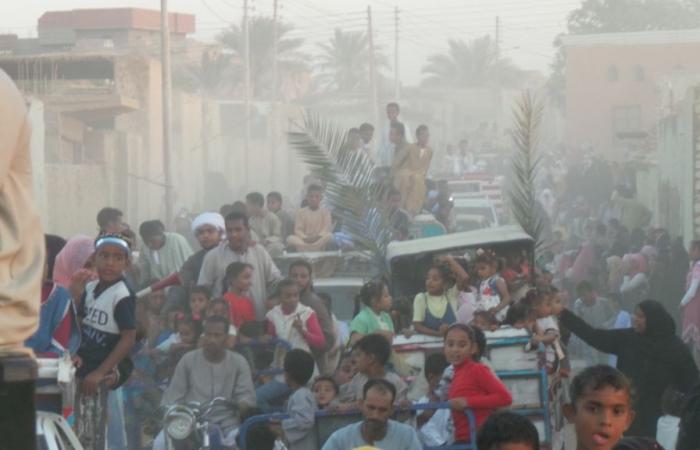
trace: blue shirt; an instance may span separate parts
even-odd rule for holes
[[[349,425],[333,433],[321,450],[350,450],[359,447],[370,445],[382,450],[392,450],[396,449],[405,450],[422,450],[423,448],[414,429],[407,425],[391,420],[389,420],[386,434],[383,440],[371,443],[367,443],[362,436],[361,429],[363,422],[361,422]]]

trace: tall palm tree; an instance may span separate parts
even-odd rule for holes
[[[469,42],[457,39],[449,39],[448,44],[449,48],[447,54],[434,54],[428,57],[428,61],[423,68],[423,72],[426,76],[422,82],[426,85],[435,85],[457,87],[485,86],[495,84],[507,87],[517,87],[522,72],[508,59],[500,56],[497,45],[488,35]]]
[[[272,95],[272,70],[274,39],[274,19],[266,17],[254,17],[249,22],[250,76],[252,86],[251,91],[254,97],[266,97]],[[280,81],[286,76],[292,76],[306,70],[305,56],[300,50],[304,39],[288,37],[293,28],[290,24],[277,22],[277,61]],[[244,47],[244,34],[241,26],[233,25],[219,35],[217,39],[233,56],[232,63],[242,71],[245,52]]]

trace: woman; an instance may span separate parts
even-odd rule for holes
[[[79,274],[87,276],[90,275],[93,280],[95,275],[91,268],[91,258],[94,252],[94,239],[83,235],[79,235],[69,239],[64,248],[60,251],[56,257],[55,264],[52,271],[52,277],[54,282],[58,285],[66,289],[70,289],[72,279]]]
[[[626,273],[619,289],[623,299],[623,308],[630,313],[639,302],[648,297],[649,293],[648,268],[647,261],[644,255],[639,253],[626,255],[623,259],[623,264]]]
[[[670,386],[683,393],[687,392],[698,379],[698,370],[688,349],[675,333],[675,326],[672,318],[660,303],[652,300],[645,300],[636,307],[633,315],[632,328],[617,330],[595,329],[568,310],[563,310],[560,315],[561,324],[594,348],[617,356],[617,368],[630,378],[636,390],[636,418],[628,431],[628,435],[636,435],[654,437],[658,418],[662,415],[661,406],[661,397],[665,390]]]

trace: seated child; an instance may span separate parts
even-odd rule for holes
[[[367,335],[375,333],[383,336],[391,342],[393,341],[394,333],[394,327],[393,322],[389,314],[392,306],[392,299],[388,291],[386,284],[382,281],[371,281],[362,286],[356,302],[362,304],[362,307],[358,314],[352,319],[350,326],[350,337],[349,346],[352,346],[362,338]]]
[[[336,398],[339,393],[339,388],[338,384],[332,376],[320,376],[315,379],[312,388],[318,409],[322,410],[337,403]]]
[[[230,315],[229,320],[238,330],[246,321],[253,321],[256,319],[254,307],[249,295],[249,291],[252,285],[253,267],[252,265],[240,262],[234,262],[227,267],[224,281],[223,298],[228,302]]]
[[[340,410],[349,410],[356,409],[359,401],[363,399],[363,388],[366,382],[371,379],[385,379],[396,387],[397,394],[395,398],[395,404],[405,403],[407,392],[407,385],[397,374],[387,371],[386,367],[391,354],[391,347],[389,342],[384,336],[377,334],[368,334],[358,341],[353,348],[353,355],[357,368],[357,372],[350,382],[341,389]]]
[[[445,335],[445,345],[444,350],[446,359],[453,366],[454,374],[449,387],[448,394],[449,403],[452,409],[452,417],[455,428],[455,442],[468,442],[470,438],[469,423],[464,413],[465,408],[473,409],[477,428],[481,426],[491,413],[496,409],[508,406],[512,403],[512,396],[505,386],[488,367],[473,360],[473,355],[477,352],[474,348],[477,339],[473,328],[460,324],[455,324],[450,327]]]
[[[285,382],[293,393],[287,402],[286,409],[289,418],[281,421],[281,434],[288,450],[302,450],[318,448],[316,436],[313,430],[317,408],[315,396],[306,386],[312,376],[315,366],[314,360],[309,352],[299,349],[294,349],[285,354],[284,365],[284,374]]]
[[[499,325],[498,321],[494,315],[487,311],[482,310],[475,312],[472,320],[469,325],[471,325],[483,331],[494,331],[498,329]]]
[[[497,320],[504,321],[511,300],[506,283],[500,275],[499,270],[500,263],[496,255],[486,252],[484,252],[477,257],[477,270],[480,280],[479,290],[476,301],[476,311],[485,310],[490,312],[496,316]]]
[[[482,425],[477,436],[477,448],[481,450],[504,450],[508,449],[529,450],[539,450],[540,446],[538,431],[531,421],[522,415],[508,411],[494,412]]]
[[[457,321],[458,299],[460,289],[468,279],[468,275],[462,267],[452,256],[448,255],[439,259],[428,271],[426,279],[426,292],[416,294],[413,305],[413,325],[418,333],[434,336],[443,336],[448,327]]]
[[[173,374],[177,364],[184,354],[196,348],[201,332],[198,324],[187,317],[177,322],[177,333],[173,333],[169,338],[155,348],[166,355],[163,361],[157,368],[157,380],[168,380]]]
[[[420,413],[417,417],[418,436],[421,442],[424,446],[440,446],[452,443],[453,439],[453,427],[450,410],[441,409],[439,410],[426,410]],[[440,401],[436,393],[439,384],[445,370],[449,365],[443,353],[435,353],[427,356],[425,360],[424,370],[424,374],[428,384],[428,394],[418,399],[415,403],[419,404],[424,403],[431,403]]]
[[[293,249],[300,252],[323,251],[332,239],[332,225],[331,212],[327,209],[321,206],[323,192],[323,188],[317,184],[309,186],[306,198],[306,206],[298,211],[295,218],[295,222],[294,233],[287,238],[287,244]]]
[[[669,387],[664,393],[661,399],[661,403],[662,411],[664,415],[659,418],[657,424],[656,439],[663,448],[672,450],[676,448],[678,438],[680,423],[680,418],[684,403],[684,398],[683,394]]]
[[[534,326],[534,322],[531,317],[529,306],[524,303],[524,301],[517,302],[509,308],[502,325],[507,325],[517,329],[530,329]]]
[[[190,291],[189,297],[190,317],[196,322],[201,323],[205,317],[211,296],[211,291],[207,286],[200,285],[193,287]]]
[[[337,369],[334,374],[334,379],[340,388],[350,382],[357,372],[355,361],[353,356],[352,351],[349,351],[342,355]]]
[[[600,365],[586,368],[573,378],[570,388],[570,403],[564,406],[564,413],[568,421],[574,425],[577,438],[577,450],[612,450],[632,423],[634,416],[632,408],[632,389],[630,381],[621,372],[609,366]]]
[[[206,318],[217,316],[224,318],[228,321],[230,315],[228,302],[222,298],[217,298],[210,301],[206,313]],[[237,329],[233,324],[229,324],[229,330],[227,339],[225,345],[227,349],[231,350],[235,347],[237,335]]]

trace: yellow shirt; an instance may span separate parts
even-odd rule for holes
[[[450,304],[455,315],[457,311],[457,306],[458,290],[455,284],[442,295],[434,296],[426,292],[417,294],[414,300],[413,311],[413,322],[421,322],[425,321],[426,314],[426,310],[429,310],[432,315],[437,318],[442,318],[445,314],[447,310],[447,305]]]

